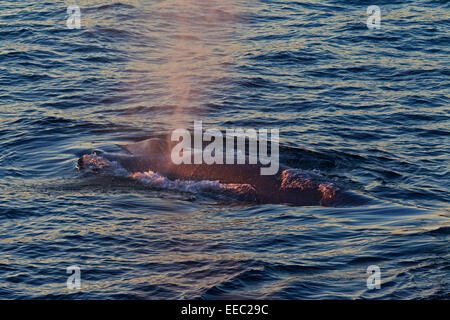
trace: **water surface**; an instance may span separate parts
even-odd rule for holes
[[[67,3],[62,1],[5,0],[0,7],[0,298],[173,299],[268,298],[272,299],[375,298],[449,298],[449,184],[449,5],[447,1],[377,1],[382,11],[382,29],[369,31],[365,24],[368,1],[210,1],[202,5],[196,1],[78,1],[82,15],[82,29],[67,29]],[[173,127],[191,124],[193,120],[202,120],[206,128],[280,128],[281,163],[304,170],[314,170],[348,188],[379,200],[381,204],[349,207],[300,207],[281,205],[224,202],[206,195],[157,188],[111,175],[82,174],[75,169],[79,157],[92,151],[119,152],[117,145],[168,134]],[[68,291],[66,268],[72,264],[81,266],[82,291]],[[368,290],[366,268],[372,264],[381,267],[381,290]]]

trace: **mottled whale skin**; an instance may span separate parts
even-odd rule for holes
[[[256,201],[260,203],[271,203],[275,204],[282,203],[303,206],[314,206],[318,205],[331,206],[350,206],[371,204],[374,200],[353,192],[339,190],[331,184],[314,179],[319,176],[296,175],[295,169],[280,165],[278,173],[274,175],[261,175],[261,165],[257,164],[182,164],[176,165],[171,161],[169,149],[164,141],[156,138],[152,138],[136,143],[120,146],[130,154],[126,155],[104,155],[108,160],[116,161],[125,169],[130,172],[144,172],[150,170],[173,180],[177,179],[195,181],[201,181],[205,180],[216,181],[225,184],[237,184],[248,185],[252,187],[247,191],[254,193]],[[84,168],[83,157],[79,161],[79,168]]]

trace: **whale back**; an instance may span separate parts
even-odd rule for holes
[[[152,138],[135,143],[125,145],[121,145],[121,147],[130,153],[137,156],[163,156],[167,154],[167,147],[163,140],[156,138]]]
[[[344,204],[354,197],[349,193],[342,193],[331,184],[322,182],[320,177],[310,172],[290,168],[280,165],[280,169],[277,174],[266,176],[260,174],[261,164],[181,164],[177,165],[170,161],[170,154],[167,144],[159,138],[153,138],[122,146],[132,156],[116,158],[124,168],[131,172],[145,172],[150,170],[174,181],[178,179],[192,181],[217,181],[221,183],[233,185],[250,185],[256,192],[259,203],[288,203],[300,205],[328,205],[339,199]],[[363,198],[361,202],[368,200]]]
[[[93,167],[97,173],[103,168],[119,166],[120,169],[125,169],[129,177],[139,177],[148,175],[157,174],[156,181],[165,184],[169,183],[175,189],[181,185],[181,190],[192,189],[197,190],[196,182],[204,186],[205,181],[223,183],[226,190],[247,187],[251,189],[250,196],[255,196],[258,203],[285,203],[299,205],[331,205],[335,204],[345,206],[350,204],[359,205],[369,203],[374,203],[372,199],[349,192],[340,190],[317,174],[299,169],[293,169],[281,165],[278,173],[274,175],[260,175],[261,164],[183,164],[176,165],[170,159],[170,154],[168,146],[162,139],[152,138],[143,141],[121,146],[124,150],[128,151],[129,155],[117,154],[105,154],[99,155],[93,154],[83,155],[78,162],[78,169]]]

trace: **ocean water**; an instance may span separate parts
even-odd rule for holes
[[[72,1],[2,0],[0,10],[0,298],[5,299],[331,299],[446,299],[450,297],[449,123],[450,27],[449,2],[441,0],[385,1],[290,1],[258,0]],[[121,152],[119,145],[169,134],[173,128],[192,125],[193,120],[202,120],[205,128],[279,128],[281,163],[297,169],[313,171],[347,188],[377,200],[376,204],[353,206],[299,206],[232,201],[218,197],[216,188],[209,192],[156,184],[108,173],[79,172],[76,168],[79,157],[94,152]],[[366,8],[374,3],[381,8],[381,29],[368,30]],[[81,7],[81,29],[67,28],[67,7],[71,2]],[[75,265],[80,266],[82,290],[68,290],[66,268]],[[380,267],[381,289],[367,288],[368,266]]]

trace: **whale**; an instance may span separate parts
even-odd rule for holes
[[[77,166],[79,170],[85,169],[94,163],[98,166],[108,166],[112,163],[117,163],[132,177],[138,176],[145,172],[152,172],[171,181],[187,181],[191,182],[214,181],[226,186],[228,190],[233,189],[245,194],[247,199],[257,203],[286,204],[300,206],[354,206],[372,203],[374,200],[359,193],[343,189],[316,173],[293,168],[280,164],[278,172],[273,175],[261,175],[261,164],[184,164],[174,164],[170,157],[170,144],[163,139],[157,138],[151,138],[146,140],[119,146],[127,153],[123,154],[102,154],[103,162],[97,157],[87,154],[80,158]]]

